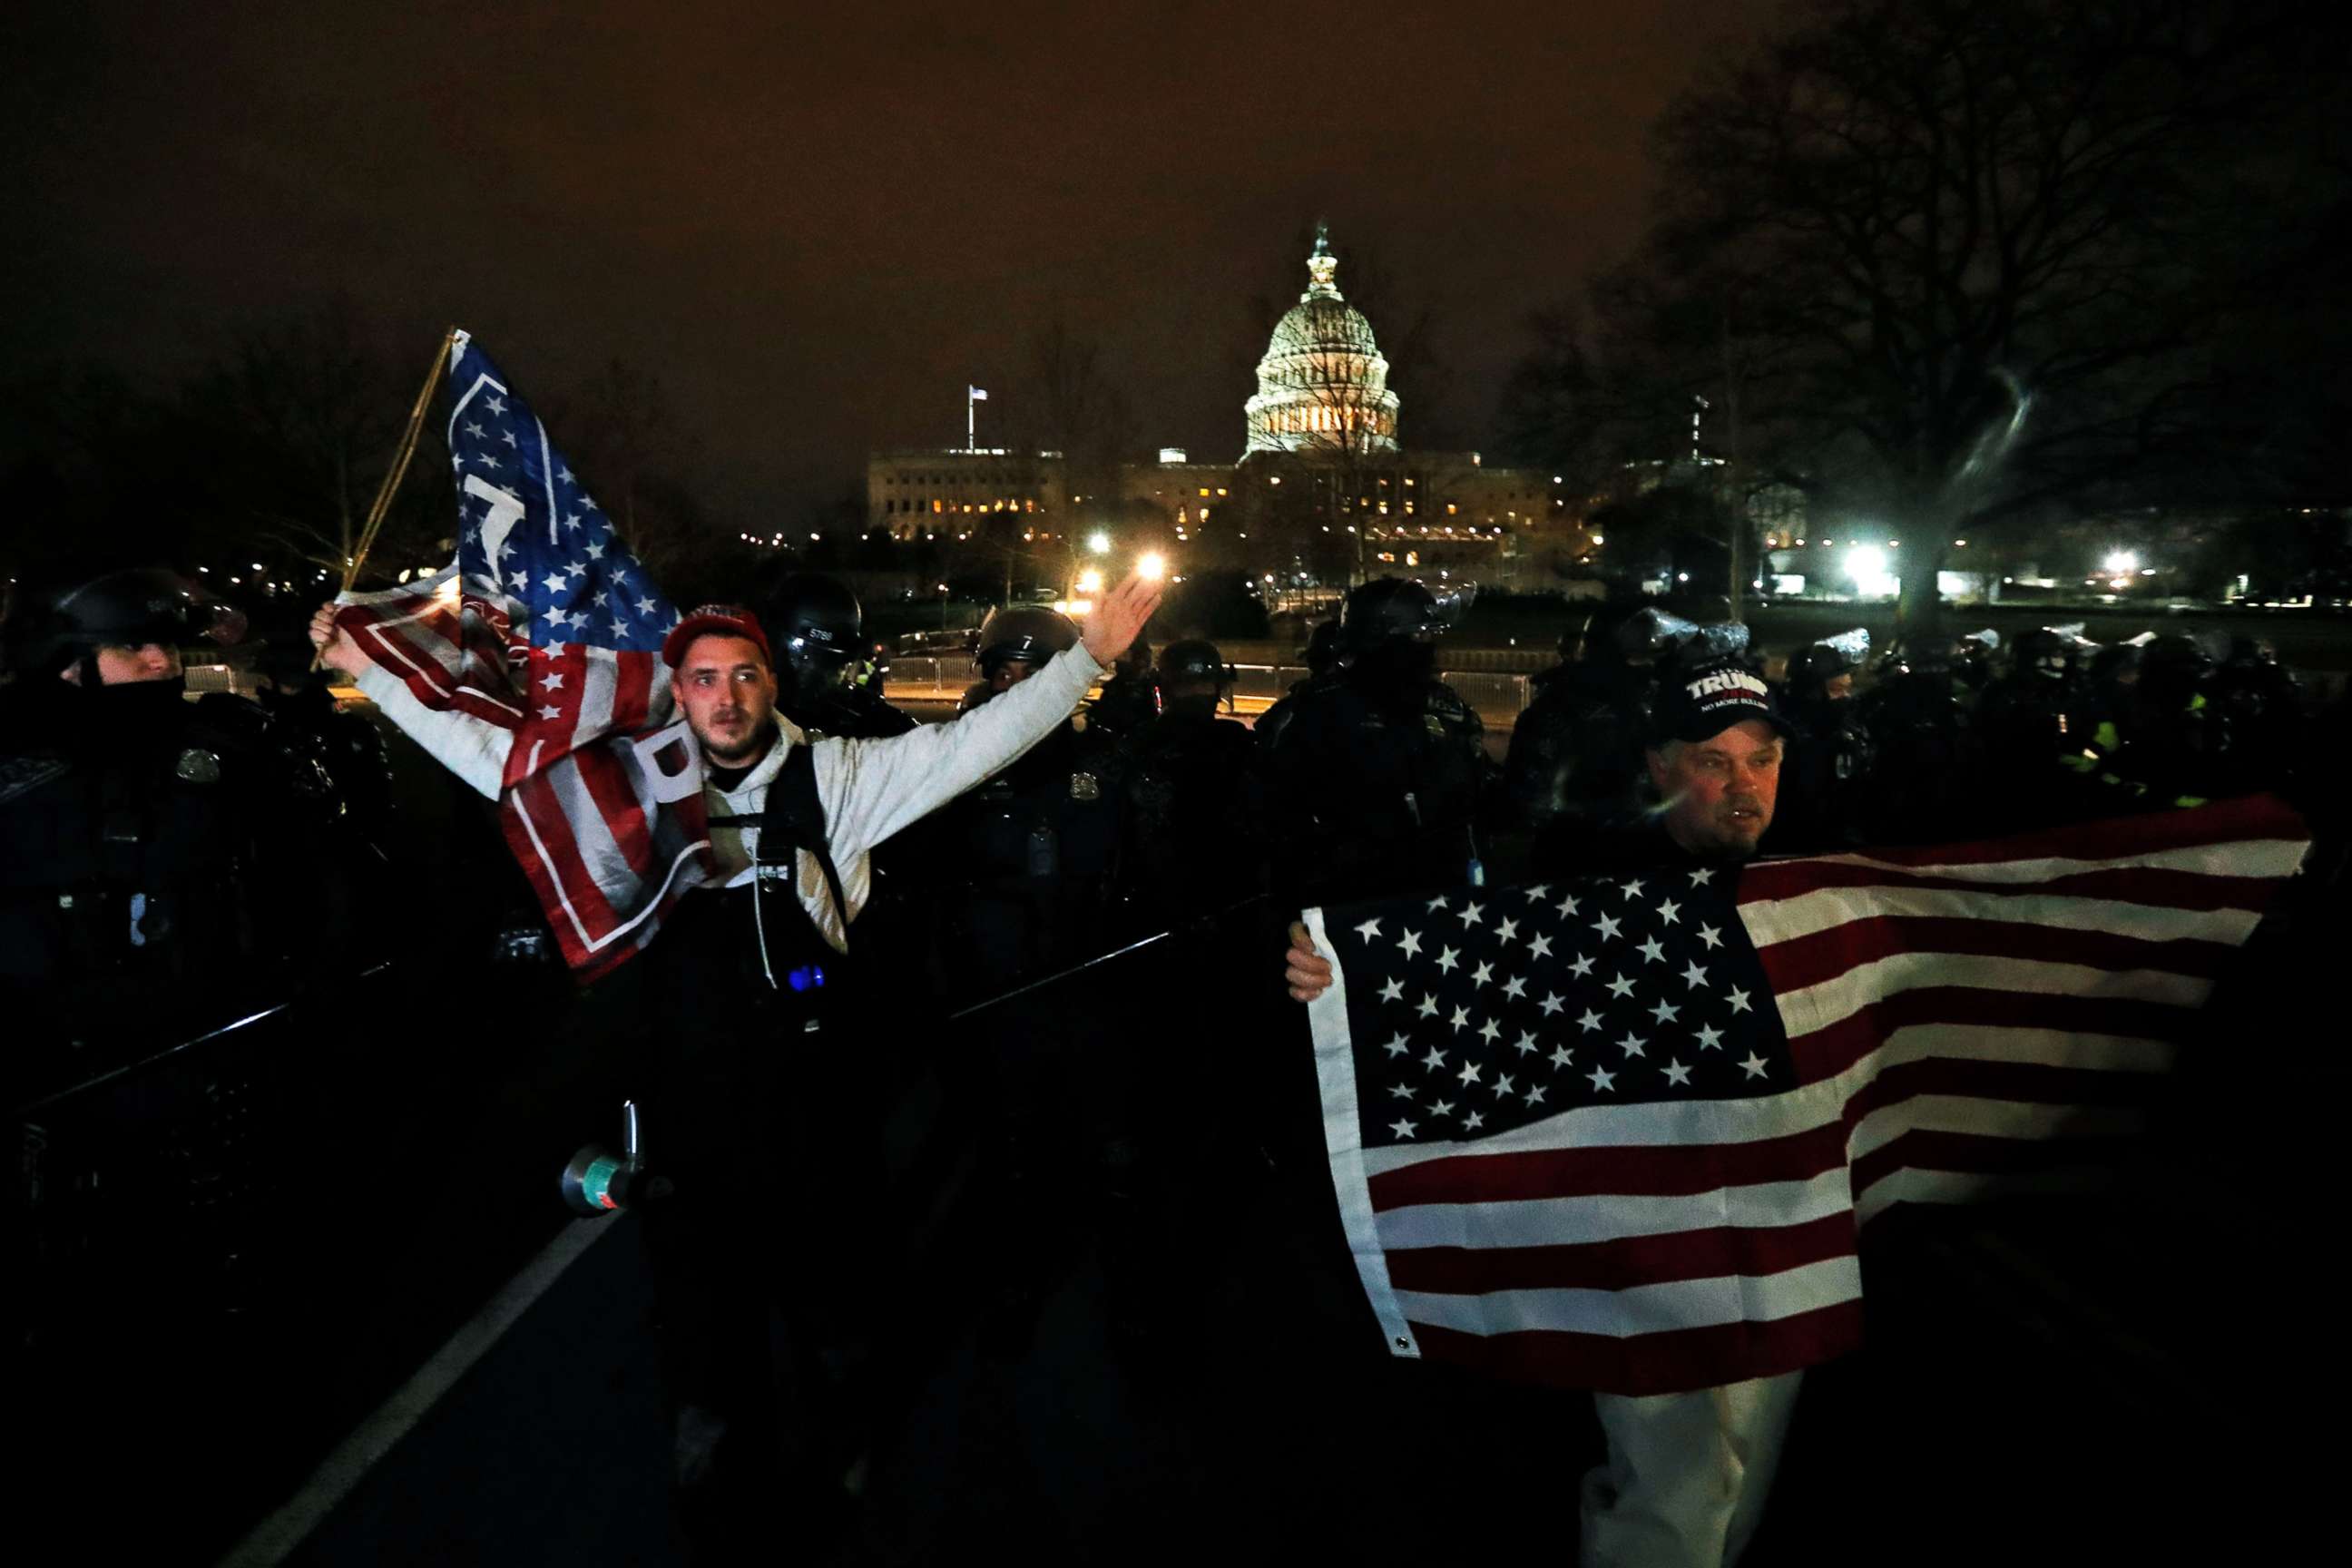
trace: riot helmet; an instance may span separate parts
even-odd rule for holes
[[[2064,681],[2073,674],[2076,647],[2075,641],[2053,627],[2042,626],[2022,633],[2011,647],[2011,668],[2014,675],[2054,681]]]
[[[1234,672],[1214,644],[1203,639],[1184,639],[1169,645],[1159,657],[1158,672],[1163,687],[1188,684],[1210,684],[1220,693],[1234,679]]]
[[[228,647],[243,641],[247,625],[242,612],[216,598],[202,585],[162,568],[131,568],[111,572],[52,595],[27,628],[23,652],[25,668],[31,673],[55,676],[79,668],[83,684],[99,685],[98,654],[103,648],[140,648],[152,644],[175,650],[201,642]]]
[[[1311,676],[1320,676],[1331,669],[1339,658],[1339,622],[1333,620],[1318,623],[1312,629],[1306,646],[1299,651],[1301,659]]]
[[[1339,640],[1344,652],[1360,655],[1383,644],[1398,642],[1428,643],[1444,628],[1436,595],[1418,582],[1382,576],[1364,583],[1350,592],[1344,605]]]
[[[1039,667],[1079,641],[1078,627],[1066,617],[1045,606],[1034,605],[1013,605],[992,610],[982,624],[974,658],[982,674],[990,674],[1002,665],[1013,662]]]
[[[2187,707],[2198,697],[2216,668],[2211,653],[2194,637],[2174,632],[2155,637],[2147,647],[2140,661],[2140,688],[2142,697],[2156,712]]]
[[[845,584],[820,573],[795,573],[781,581],[761,619],[769,635],[777,664],[792,695],[807,700],[853,679],[868,649],[862,637],[862,613],[857,598]]]
[[[1791,697],[1803,701],[1836,700],[1850,697],[1853,663],[1842,649],[1824,643],[1815,643],[1790,654],[1787,667],[1787,682]],[[1833,690],[1832,684],[1843,679],[1844,685]]]

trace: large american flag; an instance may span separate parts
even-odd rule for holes
[[[501,820],[510,847],[530,879],[568,962],[583,979],[611,968],[650,941],[671,901],[709,876],[698,751],[682,721],[673,722],[662,638],[679,618],[551,443],[545,428],[466,332],[452,339],[447,444],[454,460],[458,519],[457,561],[438,574],[385,593],[348,595],[339,622],[366,654],[429,709],[458,712],[502,732]]]
[[[1686,1390],[1795,1370],[1851,1348],[1861,1330],[1857,1230],[1893,1205],[2092,1187],[2113,1172],[2213,984],[2307,847],[2302,823],[2276,801],[2262,798],[1990,843],[1653,872],[1307,911],[1336,983],[1309,1007],[1334,1183],[1358,1269],[1392,1353],[1464,1363],[1505,1377],[1632,1395]]]

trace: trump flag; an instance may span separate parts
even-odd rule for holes
[[[457,550],[454,564],[425,581],[380,594],[349,595],[337,624],[425,709],[461,715],[485,729],[484,746],[503,757],[499,803],[505,838],[530,881],[568,963],[585,980],[646,946],[674,900],[709,877],[698,750],[682,721],[674,722],[661,640],[678,617],[512,386],[465,332],[452,338],[447,442],[457,473]]]

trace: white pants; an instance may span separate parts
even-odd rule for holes
[[[1583,1479],[1580,1563],[1588,1568],[1725,1568],[1738,1561],[1755,1531],[1778,1464],[1802,1373],[1790,1373],[1682,1394],[1636,1397],[1596,1394],[1595,1404],[1608,1442],[1608,1463]]]

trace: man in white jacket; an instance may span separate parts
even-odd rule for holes
[[[698,1560],[730,1559],[783,1528],[805,1541],[841,1500],[837,1479],[858,1447],[856,1385],[842,1371],[863,1357],[885,1274],[861,1128],[874,1114],[864,1068],[890,1044],[856,1027],[856,994],[841,984],[852,924],[871,890],[870,852],[892,836],[1011,764],[1060,725],[1138,634],[1160,603],[1157,585],[1133,576],[1098,602],[1079,642],[993,700],[953,721],[881,740],[810,739],[776,711],[777,684],[766,634],[748,610],[712,605],[687,616],[664,643],[676,705],[699,743],[714,878],[681,900],[643,955],[597,989],[623,1007],[636,986],[631,1092],[646,1106],[646,1144],[674,1193],[643,1210],[675,1429],[680,1519]],[[330,604],[310,628],[324,661],[349,673],[394,723],[486,797],[497,798],[511,732],[461,713],[425,708],[336,628]]]

